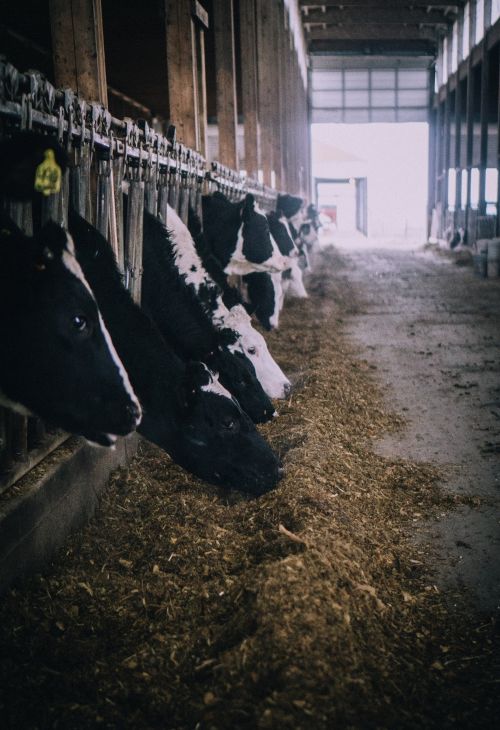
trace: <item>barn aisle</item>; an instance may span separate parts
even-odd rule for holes
[[[464,489],[453,494],[440,486],[441,465],[424,464],[420,459],[401,458],[405,406],[396,401],[397,387],[384,395],[378,380],[390,382],[392,372],[381,370],[373,328],[382,329],[382,310],[397,323],[395,295],[383,291],[387,277],[378,276],[373,303],[365,284],[378,273],[392,269],[393,287],[403,299],[416,262],[420,273],[469,282],[468,276],[437,260],[393,254],[341,254],[329,248],[308,285],[312,298],[287,304],[281,329],[269,337],[271,349],[296,386],[288,402],[279,405],[280,417],[262,429],[283,458],[287,474],[277,490],[256,501],[212,487],[191,478],[154,447],[144,446],[129,469],[116,472],[96,518],[67,544],[47,571],[9,592],[0,611],[0,714],[5,728],[269,728],[396,727],[401,728],[492,727],[497,716],[500,673],[496,627],[492,615],[478,610],[465,591],[439,587],[435,566],[437,549],[427,541],[428,525],[476,502]],[[391,433],[383,448],[374,446]]]
[[[429,532],[441,547],[438,568],[442,584],[456,589],[464,586],[474,593],[474,601],[482,610],[499,612],[500,608],[500,348],[498,314],[500,310],[500,280],[475,278],[471,266],[456,266],[454,258],[431,250],[401,251],[392,247],[380,248],[380,243],[364,249],[351,243],[342,249],[346,266],[340,277],[346,285],[354,287],[357,304],[347,318],[346,333],[354,337],[370,363],[377,367],[380,379],[388,386],[387,397],[407,422],[405,428],[386,438],[380,444],[380,453],[441,464],[446,488],[451,494],[466,495],[477,501],[429,525]]]

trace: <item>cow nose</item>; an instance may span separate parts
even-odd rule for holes
[[[284,468],[280,466],[277,471],[278,477],[279,481],[280,480],[284,477],[285,473],[285,472]]]
[[[284,393],[285,397],[288,397],[290,395],[292,388],[292,387],[291,383],[286,383],[284,386]]]

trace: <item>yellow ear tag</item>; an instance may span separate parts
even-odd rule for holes
[[[34,189],[46,196],[60,192],[61,184],[62,172],[60,167],[55,159],[54,152],[51,148],[44,151],[44,161],[36,168],[34,185]]]

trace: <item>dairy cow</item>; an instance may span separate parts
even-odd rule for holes
[[[208,243],[199,219],[193,210],[189,210],[188,229],[175,213],[169,209],[168,225],[174,231],[173,240],[182,241],[183,250],[190,252],[184,258],[184,270],[190,269],[186,262],[194,261],[198,270],[187,279],[192,282],[204,302],[211,302],[212,319],[218,327],[228,327],[236,333],[237,337],[236,343],[229,348],[233,351],[241,351],[252,363],[258,378],[268,396],[272,398],[286,398],[290,391],[291,384],[270,354],[265,341],[261,334],[252,326],[251,318],[243,305],[243,301],[238,291],[229,286],[226,275],[220,263]]]
[[[229,349],[237,340],[237,334],[226,327],[216,328],[209,313],[217,310],[217,291],[209,289],[205,281],[206,276],[187,228],[174,230],[172,236],[159,219],[144,211],[144,223],[142,305],[155,322],[163,336],[183,358],[202,361],[218,373],[220,382],[236,397],[245,412],[257,423],[269,420],[274,415],[274,407],[256,377],[253,366],[246,356],[235,348]],[[170,209],[169,224],[174,221],[174,211]],[[186,246],[186,233],[190,240],[190,247]]]
[[[74,255],[73,242],[66,232],[54,223],[49,223],[34,237],[25,236],[7,216],[0,217],[0,338],[2,353],[0,360],[0,404],[26,415],[34,414],[67,431],[86,436],[89,440],[107,446],[112,445],[118,435],[126,435],[140,423],[141,410],[126,373],[102,319],[94,297]],[[24,191],[21,175],[15,193]]]
[[[202,202],[203,218],[203,228],[208,244],[227,275],[243,275],[254,272],[263,272],[272,273],[284,270],[286,263],[270,233],[269,226],[265,213],[256,205],[253,195],[247,194],[242,201],[233,203],[219,192],[209,195],[203,196]]]
[[[185,363],[164,340],[153,321],[132,300],[124,286],[109,244],[96,230],[75,212],[70,212],[69,227],[75,242],[77,258],[93,290],[104,318],[143,408],[143,418],[138,430],[145,437],[167,451],[176,462],[192,473],[212,483],[241,490],[257,495],[273,489],[282,473],[277,457],[256,430],[250,419],[207,367],[200,363]]]

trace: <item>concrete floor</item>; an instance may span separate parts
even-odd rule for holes
[[[334,244],[341,252],[345,265],[337,274],[353,292],[353,306],[348,308],[345,320],[346,333],[361,346],[364,357],[376,366],[379,378],[386,386],[388,404],[408,420],[407,427],[401,432],[384,439],[377,447],[383,454],[434,463],[443,469],[445,487],[449,492],[481,497],[480,506],[462,506],[430,524],[416,526],[416,540],[427,539],[430,535],[438,550],[436,581],[444,590],[467,590],[478,609],[489,613],[500,609],[500,280],[483,280],[474,276],[471,267],[461,267],[435,252],[419,249],[383,248],[359,238],[341,239],[336,235]]]

